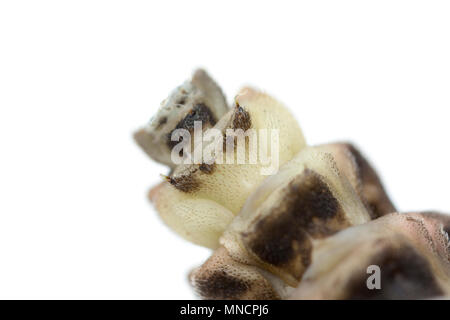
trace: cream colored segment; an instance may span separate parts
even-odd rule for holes
[[[350,225],[355,225],[362,224],[370,220],[369,214],[361,201],[345,176],[340,174],[332,157],[330,154],[319,151],[320,149],[313,147],[307,147],[300,152],[297,156],[282,167],[278,175],[267,178],[259,188],[251,195],[241,211],[234,219],[221,238],[220,242],[229,252],[232,257],[238,261],[245,263],[252,263],[263,267],[264,268],[272,269],[247,250],[243,244],[242,235],[254,232],[253,228],[256,222],[261,220],[266,215],[272,214],[271,208],[283,202],[285,188],[294,178],[303,173],[306,168],[307,168],[321,175],[342,208],[345,215],[346,219]],[[314,245],[316,241],[312,239]]]
[[[307,168],[316,172],[324,177],[324,182],[327,183],[331,191],[338,201],[346,215],[350,224],[355,225],[361,224],[370,220],[370,216],[348,181],[345,176],[340,174],[331,154],[319,151],[314,147],[308,147],[303,150],[289,162],[281,168],[277,176],[269,177],[249,198],[243,207],[242,211],[234,218],[230,229],[236,232],[243,232],[247,231],[251,223],[258,217],[255,216],[262,212],[261,207],[269,208],[279,201],[284,195],[282,192],[285,186],[297,176],[301,174]],[[269,209],[264,211],[270,213]]]
[[[292,159],[298,152],[306,146],[306,142],[298,123],[290,112],[283,104],[267,94],[254,89],[246,87],[239,92],[235,99],[236,103],[247,110],[250,114],[252,121],[252,127],[256,129],[279,129],[280,155],[280,165],[281,165]]]
[[[183,192],[171,185],[167,185],[159,190],[160,198],[156,203],[156,208],[167,225],[186,239],[195,243],[212,248],[217,247],[218,239],[232,220],[230,215],[237,215],[249,196],[267,176],[261,175],[261,164],[212,164],[210,173],[200,170],[199,164],[178,166],[170,178],[186,177],[192,187],[187,192]],[[252,89],[246,89],[237,96],[236,101],[250,116],[252,129],[279,129],[280,137],[280,144],[278,157],[280,165],[286,163],[306,145],[300,129],[287,109],[280,103],[266,94],[258,92]],[[227,129],[231,123],[234,110],[230,110],[219,122],[215,127],[221,130]]]
[[[260,173],[263,166],[259,164],[215,164],[212,173],[206,173],[196,169],[199,165],[179,166],[172,176],[184,175],[188,174],[198,183],[198,188],[189,193],[194,197],[201,197],[211,199],[226,207],[235,214],[239,212],[247,198],[266,177]],[[246,88],[237,96],[236,100],[242,108],[250,114],[251,124],[251,129],[259,130],[260,129],[279,129],[279,152],[278,157],[280,166],[294,157],[306,144],[302,134],[301,130],[287,109],[280,103],[268,95]],[[234,111],[230,111],[216,126],[216,128],[223,129],[228,125]]]
[[[177,190],[167,183],[163,183],[159,188],[152,196],[153,202],[163,221],[174,231],[182,237],[189,241],[199,245],[214,249],[219,246],[219,238],[231,221],[234,215],[227,209],[215,202],[208,199],[200,198],[193,198],[189,195]]]

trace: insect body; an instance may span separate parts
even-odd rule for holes
[[[208,299],[282,299],[417,298],[442,296],[450,294],[449,237],[449,219],[440,214],[398,214],[375,171],[363,156],[352,144],[336,143],[308,147],[301,130],[289,111],[278,101],[266,94],[251,88],[243,88],[235,98],[233,106],[229,108],[220,89],[206,73],[200,70],[194,73],[193,78],[178,88],[163,102],[160,110],[147,126],[135,134],[136,141],[153,160],[167,164],[171,169],[170,175],[150,192],[150,198],[164,222],[186,240],[213,249],[211,257],[201,266],[191,272],[189,278],[194,290],[202,297]],[[381,273],[381,290],[371,290],[367,288],[366,270],[369,265],[379,265]],[[190,134],[211,136],[215,134],[214,138],[199,147],[189,139]],[[174,152],[173,134],[184,129],[183,148]],[[177,165],[173,161],[174,154],[188,160],[197,153],[202,161],[189,161]],[[264,130],[277,134],[256,143],[253,139]],[[260,160],[268,153],[277,167],[267,168],[269,162]],[[240,158],[243,162],[227,161]]]

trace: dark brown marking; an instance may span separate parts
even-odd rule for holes
[[[302,228],[309,234],[314,237],[322,237],[331,235],[347,226],[344,212],[321,175],[307,168],[306,168],[302,174],[298,176],[286,187],[284,199],[275,210],[279,216],[283,215],[288,216],[296,223],[298,227]]]
[[[362,193],[363,201],[366,205],[372,218],[375,219],[386,214],[396,212],[396,210],[386,193],[380,179],[374,169],[356,148],[350,144],[345,144],[349,151],[354,157],[357,167],[356,169],[363,188]],[[376,189],[376,192],[372,191]]]
[[[193,174],[190,174],[186,175],[182,175],[174,177],[166,177],[167,181],[171,184],[177,189],[183,192],[188,192],[186,193],[192,192],[198,189],[199,185],[198,181],[191,175]]]
[[[215,163],[210,164],[202,163],[199,167],[200,171],[207,174],[211,174],[214,171],[215,167]]]
[[[300,181],[292,183],[290,187],[291,191],[291,196],[293,200],[290,205],[290,209],[292,213],[309,234],[313,236],[317,236],[321,235],[326,236],[333,234],[338,230],[334,230],[326,225],[328,221],[336,218],[343,221],[345,220],[342,209],[326,183],[324,181],[322,176],[309,169],[305,169]]]
[[[202,121],[203,124],[210,123],[208,124],[214,125],[216,122],[216,120],[209,108],[209,107],[202,103],[198,103],[200,104],[195,105],[185,118],[178,123],[176,127],[177,129],[182,128],[189,130],[194,129],[194,121]]]
[[[172,132],[177,129],[185,129],[192,133],[194,126],[195,121],[201,121],[203,126],[203,127],[207,124],[214,127],[216,120],[214,116],[210,110],[209,107],[202,103],[198,103],[200,104],[195,105],[191,111],[185,116],[186,117],[177,123],[176,127],[172,131],[168,133],[167,138],[167,145],[172,148],[183,140],[177,141],[171,141]]]
[[[368,290],[366,281],[369,276],[364,270],[355,275],[351,280],[348,290],[348,298],[360,300],[377,299],[422,299],[440,296],[444,293],[439,286],[434,276],[429,262],[417,252],[414,248],[409,245],[404,245],[398,248],[386,247],[381,251],[373,256],[369,265],[376,265],[380,267],[381,275],[381,289]]]
[[[306,169],[303,173],[295,178],[286,188],[283,193],[284,197],[271,211],[268,215],[256,222],[252,232],[243,234],[244,241],[247,247],[263,261],[277,267],[283,268],[299,279],[305,269],[311,262],[311,255],[312,245],[309,237],[319,238],[331,235],[350,225],[345,218],[344,212],[324,181],[322,176],[311,170]]]
[[[208,299],[236,299],[241,296],[249,289],[246,283],[240,279],[232,276],[223,271],[216,271],[207,277],[196,281],[197,285],[197,290],[199,291],[200,295]]]
[[[278,267],[287,266],[292,263],[297,259],[302,269],[307,267],[311,262],[311,254],[312,246],[309,237],[302,229],[298,229],[295,224],[291,223],[288,219],[278,219],[273,221],[269,218],[259,221],[257,228],[258,236],[251,241],[250,247],[253,253],[257,255],[262,261]]]
[[[251,126],[252,123],[251,120],[250,114],[243,108],[237,104],[235,109],[235,113],[233,115],[232,124],[232,128],[235,129],[241,129],[244,131],[248,130]]]

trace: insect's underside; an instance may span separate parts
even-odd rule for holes
[[[193,287],[200,297],[208,299],[415,299],[450,296],[450,247],[449,242],[450,216],[432,212],[410,213],[397,213],[373,168],[353,145],[346,143],[334,143],[316,146],[308,146],[299,127],[287,109],[269,95],[250,88],[244,88],[235,98],[234,105],[229,108],[221,90],[203,70],[197,70],[191,79],[173,91],[147,126],[135,133],[135,140],[152,159],[170,166],[171,172],[166,179],[150,191],[149,196],[164,222],[177,233],[187,240],[214,250],[210,258],[201,266],[191,272],[189,278]],[[215,128],[225,133],[226,129],[279,129],[279,158],[280,168],[277,174],[270,176],[261,175],[259,164],[226,164],[208,163],[175,165],[171,160],[171,152],[175,143],[171,139],[171,133],[176,129],[185,129],[193,133],[195,121],[201,121],[204,129]],[[369,289],[367,285],[367,267],[373,265],[380,266],[381,289]]]

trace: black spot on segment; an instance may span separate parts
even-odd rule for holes
[[[214,171],[215,167],[215,163],[211,164],[202,163],[199,167],[200,171],[207,174],[211,174]]]
[[[192,192],[198,189],[200,185],[199,181],[195,178],[194,174],[199,170],[205,174],[212,174],[215,168],[215,163],[210,164],[202,163],[187,174],[174,176],[166,177],[166,180],[179,190],[183,192],[188,192],[186,193]]]
[[[289,210],[298,222],[307,232],[313,236],[328,236],[342,229],[335,229],[327,223],[335,219],[344,221],[344,215],[338,202],[330,190],[328,186],[324,181],[322,176],[311,170],[306,169],[298,182],[294,180],[290,187],[290,196],[292,200],[288,200],[289,205]]]
[[[306,168],[303,173],[295,178],[286,188],[284,197],[275,210],[278,216],[282,216],[289,217],[289,220],[299,228],[303,228],[307,233],[314,237],[322,237],[331,235],[349,225],[347,223],[341,207],[321,175],[311,170]]]
[[[188,175],[184,175],[173,177],[166,177],[167,181],[171,184],[177,189],[183,192],[188,192],[186,193],[192,192],[198,189],[199,185],[198,181],[190,174]]]
[[[193,129],[194,127],[194,122],[197,121],[202,121],[203,124],[208,123],[212,125],[214,125],[216,122],[215,118],[211,112],[209,108],[209,107],[202,103],[195,105],[194,107],[189,113],[186,117],[177,124],[176,128],[183,128],[189,130]]]
[[[240,296],[244,294],[248,289],[246,283],[239,279],[229,275],[223,271],[216,271],[206,278],[197,280],[197,289],[202,296],[211,299],[236,299]]]
[[[444,293],[437,283],[432,271],[431,267],[428,261],[417,252],[414,248],[409,245],[404,245],[398,248],[386,247],[372,258],[369,265],[376,265],[380,267],[381,275],[381,289],[368,290],[367,285],[367,279],[370,275],[363,270],[362,274],[360,273],[354,276],[350,283],[348,290],[348,299],[366,300],[369,299],[424,299],[439,296]]]
[[[235,129],[241,129],[244,131],[248,130],[251,126],[251,119],[250,115],[245,109],[238,105],[236,105],[235,112],[233,116],[232,123],[232,128]]]
[[[177,129],[185,129],[191,132],[193,131],[195,121],[201,121],[203,126],[207,124],[214,126],[216,122],[214,115],[210,111],[209,107],[202,103],[198,103],[200,104],[195,105],[191,111],[187,114],[185,118],[180,121],[172,131],[168,134],[167,139],[167,144],[171,149],[181,141],[171,141],[172,132]]]
[[[263,238],[254,239],[251,244],[251,250],[263,261],[275,266],[285,266],[294,263],[300,268],[307,267],[311,261],[311,254],[312,246],[309,237],[302,229],[298,229],[295,224],[290,223],[287,219],[281,219],[274,221],[269,221],[272,219],[263,219],[258,225],[258,233],[266,233]]]
[[[317,238],[331,235],[347,226],[343,211],[321,176],[312,170],[306,169],[303,173],[295,178],[285,189],[282,193],[284,196],[268,215],[256,222],[252,232],[243,234],[244,241],[247,247],[263,261],[277,267],[283,268],[299,280],[304,270],[311,262],[311,253],[312,247],[310,237]]]

